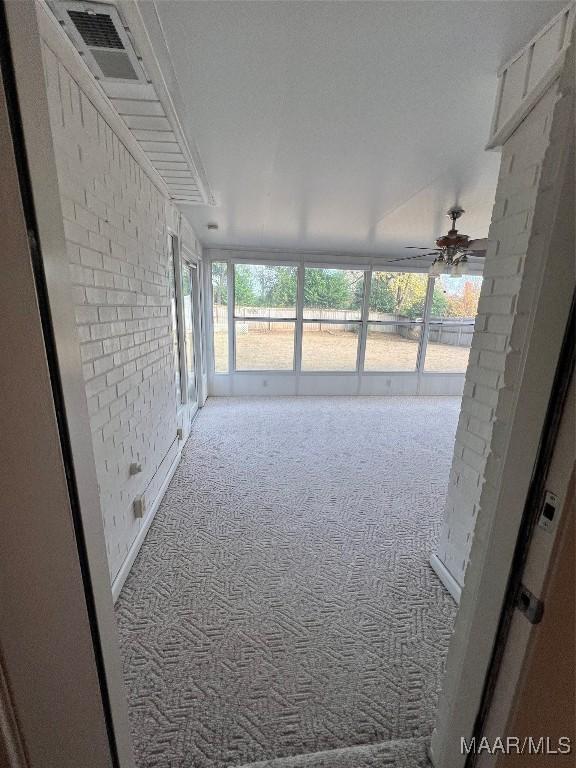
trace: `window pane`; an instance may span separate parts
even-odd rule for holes
[[[416,371],[419,345],[422,328],[421,324],[413,325],[402,324],[392,325],[385,325],[369,323],[367,331],[364,371]]]
[[[447,321],[442,323],[432,323],[429,328],[429,334],[426,352],[425,370],[435,372],[465,372],[467,367],[470,348],[475,325],[461,325]]]
[[[302,370],[309,371],[356,371],[356,366],[360,323],[332,324],[317,322],[311,323],[307,322],[303,324],[302,355]]]
[[[267,322],[235,320],[236,358],[236,370],[293,370],[294,364],[294,346],[295,322]]]
[[[364,271],[326,268],[306,268],[304,283],[304,318],[317,319],[340,319],[345,320],[360,319],[364,286]]]
[[[296,318],[297,266],[286,266],[243,264],[235,264],[234,268],[235,284],[235,317],[265,317]]]
[[[176,396],[178,404],[182,401],[180,361],[180,346],[178,320],[178,312],[176,286],[176,281],[178,278],[175,261],[176,258],[173,235],[168,235],[169,261],[169,283],[171,310],[171,319],[173,346],[173,352],[175,376]]]
[[[228,373],[228,321],[227,306],[228,302],[227,277],[227,262],[213,262],[212,267],[212,290],[213,312],[213,344],[215,369],[216,373]]]
[[[406,272],[392,272],[374,271],[372,275],[369,305],[369,320],[415,320],[423,317],[429,275],[425,274]]]
[[[435,280],[431,311],[431,318],[443,320],[443,318],[475,320],[482,282],[482,277],[469,275],[454,278],[448,275],[443,275]]]

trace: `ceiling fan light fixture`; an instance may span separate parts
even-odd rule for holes
[[[444,273],[445,261],[443,256],[440,256],[433,262],[429,269],[429,274],[432,276],[439,276]]]
[[[456,227],[457,220],[463,215],[464,211],[460,206],[454,206],[447,213],[453,225],[446,234],[435,240],[436,250],[421,256],[430,256],[438,253],[428,271],[430,275],[437,276],[445,274],[457,277],[469,273],[469,267],[467,255],[471,250],[480,255],[480,249],[477,245],[483,241],[471,239],[468,235],[459,233]],[[421,249],[421,246],[405,246],[408,248]]]
[[[454,277],[459,277],[469,273],[469,263],[465,254],[457,260],[452,268],[451,275]]]

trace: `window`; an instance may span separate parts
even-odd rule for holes
[[[297,267],[288,265],[246,264],[234,264],[234,318],[236,371],[261,370],[294,370],[294,346],[296,319]]]
[[[213,348],[215,373],[228,373],[228,299],[228,271],[226,262],[212,262],[212,302],[213,324]]]
[[[169,261],[169,284],[171,311],[171,320],[173,347],[173,354],[175,375],[176,397],[178,403],[182,403],[181,378],[181,363],[180,344],[177,289],[176,281],[178,278],[179,272],[176,261],[177,257],[175,243],[176,238],[170,234],[168,237]]]
[[[364,271],[333,268],[312,268],[306,267],[304,278],[304,296],[302,354],[302,371],[355,371],[357,367],[358,341],[361,327],[361,312],[364,289]]]
[[[364,367],[366,371],[396,372],[405,371],[413,371],[417,370],[418,353],[423,325],[415,323],[410,324],[404,323],[368,323]]]
[[[418,354],[423,325],[423,320],[428,284],[428,275],[419,273],[373,271],[372,276],[369,303],[368,323],[364,366],[365,371],[416,371],[418,362]]]
[[[466,370],[477,310],[482,278],[474,275],[432,278],[426,273],[345,268],[340,266],[311,266],[275,263],[217,262],[212,263],[212,285],[215,369],[216,373],[229,373],[228,359],[234,359],[233,371],[295,371],[312,372],[355,372],[360,370],[372,373],[409,373],[419,371],[434,373],[462,373]],[[228,286],[235,298],[229,307]]]
[[[374,271],[372,275],[369,306],[369,321],[407,321],[422,320],[424,312],[428,282],[428,275],[420,273]]]
[[[446,276],[436,278],[433,291],[425,365],[425,372],[455,372],[462,373],[466,371],[482,282],[482,277],[467,275],[457,278]]]

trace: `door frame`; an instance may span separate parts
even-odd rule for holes
[[[50,129],[42,57],[34,5],[29,2],[0,3],[0,54],[3,82],[0,86],[0,149],[3,170],[0,195],[11,216],[0,217],[0,234],[5,262],[0,275],[0,304],[3,314],[0,363],[6,366],[0,409],[4,445],[0,579],[3,594],[0,627],[0,731],[9,765],[21,768],[134,768],[133,758],[98,492],[87,408]]]
[[[196,402],[190,402],[188,374],[188,362],[186,356],[186,346],[184,341],[185,372],[186,388],[186,394],[188,405],[188,419],[190,423],[196,414],[200,406],[201,384],[201,365],[199,365],[201,357],[201,353],[199,333],[199,323],[200,319],[199,308],[198,275],[199,270],[198,263],[183,252],[181,262],[181,271],[183,267],[189,271],[190,281],[190,288],[193,334],[193,350],[194,358],[193,365],[195,382],[196,398]],[[186,321],[184,317],[184,304],[182,304],[183,320],[183,332],[185,332]]]
[[[60,541],[61,563],[70,565],[66,578],[54,589],[52,577],[46,581],[46,600],[57,600],[65,587],[75,590],[74,613],[67,604],[66,627],[73,626],[86,642],[86,620],[77,624],[75,618],[92,614],[90,652],[79,659],[80,647],[72,650],[70,658],[83,674],[91,669],[101,686],[83,691],[83,697],[101,713],[92,720],[83,720],[77,731],[85,739],[98,736],[100,747],[108,749],[109,755],[100,760],[94,751],[89,759],[69,765],[133,767],[133,763],[115,623],[112,607],[92,449],[86,438],[89,428],[76,329],[73,316],[70,283],[44,81],[43,62],[33,2],[11,2],[5,5],[13,54],[17,92],[30,177],[30,192],[35,204],[37,237],[42,256],[38,253],[34,264],[43,266],[45,287],[52,300],[48,314],[45,297],[41,299],[45,315],[44,338],[54,344],[49,357],[51,375],[60,379],[62,409],[57,414],[68,431],[69,466],[62,465],[68,474],[67,502],[60,510],[61,515],[75,515],[76,541],[68,535],[67,547]],[[519,459],[524,459],[515,496],[506,495],[505,482],[499,503],[505,508],[507,504],[517,511],[522,489],[527,490],[536,453],[549,399],[562,331],[567,321],[565,267],[572,268],[572,254],[562,254],[546,266],[547,289],[535,313],[533,332],[524,365],[524,375],[520,395],[533,418],[527,439],[521,414],[517,414],[503,478],[507,479],[518,471]],[[486,543],[489,556],[477,564],[473,582],[469,579],[462,598],[461,615],[470,624],[460,646],[455,681],[457,706],[466,705],[460,713],[456,710],[449,727],[466,733],[476,713],[477,693],[485,679],[486,667],[482,667],[491,649],[490,638],[484,630],[481,659],[469,636],[486,621],[485,610],[494,632],[501,615],[500,597],[506,587],[505,567],[509,567],[511,557],[493,571],[490,566],[500,561],[503,550],[496,540],[502,530],[495,529]],[[24,677],[15,686],[11,660],[4,652],[2,662],[12,684],[11,695],[29,693],[30,687],[24,688]],[[62,681],[54,675],[50,681],[53,700],[64,706],[67,692],[61,690]],[[38,534],[55,520],[37,514],[30,533]],[[30,768],[66,767],[66,762],[51,761],[47,752],[42,763],[29,761]],[[52,637],[46,635],[45,625],[35,629],[44,631],[44,659],[57,648]],[[78,714],[71,709],[61,723],[77,723]],[[29,432],[38,446],[38,425],[29,422]],[[471,693],[470,680],[463,672],[467,664],[475,671]],[[508,530],[505,544],[513,550],[515,539]],[[552,362],[546,377],[542,377],[542,362]],[[96,728],[103,725],[109,741],[103,741]],[[20,727],[27,730],[21,711],[16,707]],[[43,495],[41,504],[46,507],[46,488],[38,486]],[[29,468],[38,472],[43,468],[37,460]],[[106,729],[106,706],[113,729]],[[78,493],[73,505],[69,501],[73,488]],[[16,392],[15,403],[21,402],[23,389]],[[27,445],[28,430],[22,438],[22,451]],[[33,562],[28,577],[42,564]],[[54,380],[47,386],[52,398],[54,391]],[[36,620],[36,614],[28,612],[28,621]],[[536,322],[544,312],[547,323]],[[30,402],[38,406],[46,400],[36,399]],[[34,499],[34,512],[38,510],[38,497]],[[18,413],[21,419],[33,413]],[[53,423],[52,440],[57,434]]]

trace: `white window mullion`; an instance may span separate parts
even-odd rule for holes
[[[304,263],[298,264],[297,283],[297,297],[296,318],[295,341],[294,357],[295,359],[295,372],[301,372],[302,350],[303,324],[304,296]]]
[[[424,370],[426,351],[428,342],[430,318],[434,290],[435,278],[429,276],[424,309],[423,322],[419,346],[417,368],[418,373],[422,373]]]
[[[235,333],[234,310],[235,306],[234,285],[234,271],[232,261],[227,261],[227,282],[228,304],[227,302],[228,336],[229,341],[228,350],[228,364],[229,374],[235,373]]]
[[[372,278],[372,267],[364,273],[364,291],[361,315],[361,321],[359,345],[358,349],[357,372],[362,373],[364,369],[368,321],[370,301],[371,282]]]

